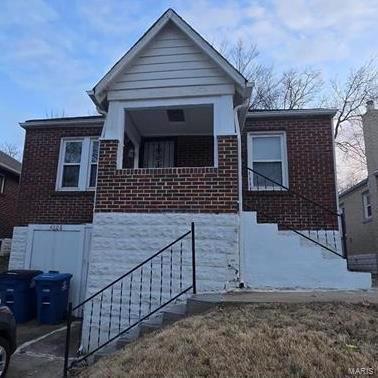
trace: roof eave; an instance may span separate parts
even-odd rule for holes
[[[359,189],[363,188],[363,187],[368,185],[368,179],[364,179],[362,180],[353,186],[345,190],[339,194],[338,195],[339,199],[354,192]]]
[[[104,119],[99,118],[97,119],[75,119],[69,120],[71,119],[63,120],[65,119],[59,120],[41,120],[22,122],[18,124],[24,129],[32,128],[36,127],[38,128],[55,126],[58,127],[67,127],[80,126],[78,127],[87,126],[91,126],[95,127],[98,126],[102,126],[104,122]]]
[[[3,163],[0,163],[0,168],[1,168],[7,171],[11,172],[11,173],[16,175],[19,176],[21,175],[21,170],[18,170],[11,167]]]
[[[316,116],[327,116],[332,119],[337,113],[337,109],[299,109],[297,110],[271,110],[252,112],[247,112],[247,118],[264,118],[281,117],[285,117]]]

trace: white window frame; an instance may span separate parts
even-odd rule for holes
[[[260,162],[282,162],[282,185],[287,188],[289,187],[288,166],[287,151],[286,132],[281,131],[279,132],[249,132],[247,135],[247,143],[248,167],[254,170],[253,163],[253,138],[270,137],[279,137],[281,145],[281,160],[261,160]],[[253,172],[248,171],[248,190],[252,191],[257,190],[261,191],[264,190],[268,191],[279,190],[277,186],[262,185],[256,186],[253,181]]]
[[[89,137],[66,137],[61,139],[58,166],[56,184],[56,191],[90,191],[95,190],[95,187],[89,187],[89,179],[91,162],[90,161],[90,155],[91,141],[100,139],[97,137],[91,136]],[[78,186],[76,187],[63,187],[62,185],[64,161],[65,147],[68,142],[82,142],[82,146]]]
[[[89,146],[88,158],[87,177],[87,189],[90,190],[95,190],[95,187],[91,186],[90,187],[90,182],[91,166],[95,163],[92,163],[91,159],[93,142],[96,141],[99,143],[100,143],[99,138],[97,137],[90,137]],[[98,156],[96,166],[97,164],[96,177],[96,185],[97,183],[98,163],[99,155],[99,149],[98,151]]]
[[[362,193],[362,197],[363,211],[364,220],[368,220],[372,219],[372,207],[370,193],[369,191],[366,191]],[[369,206],[370,208],[371,215],[368,214],[368,210]],[[369,196],[369,201],[370,203],[367,202]]]
[[[0,175],[0,180],[1,178],[0,185],[0,194],[3,194],[4,193],[5,183],[5,179],[6,181],[5,175],[1,174]]]

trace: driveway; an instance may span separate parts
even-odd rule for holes
[[[18,348],[14,355],[12,356],[7,376],[9,378],[29,377],[48,378],[61,377],[63,372],[63,368],[65,341],[65,324],[53,325],[39,325],[35,320],[27,323],[19,325],[17,331],[17,336]],[[71,340],[73,345],[78,345],[79,336],[80,330],[79,323],[73,323],[72,336]],[[70,349],[75,353],[75,348],[72,346]]]

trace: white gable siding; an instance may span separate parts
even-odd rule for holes
[[[134,99],[164,97],[187,96],[206,94],[234,94],[234,85],[230,78],[214,63],[185,35],[174,25],[168,24],[148,45],[124,72],[120,74],[110,87],[109,99]]]

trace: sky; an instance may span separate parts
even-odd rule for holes
[[[311,67],[322,70],[325,80],[335,77],[343,79],[351,67],[357,67],[378,54],[378,0],[229,0],[163,1],[154,0],[138,1],[116,0],[1,0],[0,22],[0,145],[5,142],[15,144],[22,149],[24,134],[18,123],[29,119],[56,116],[92,115],[97,112],[86,93],[167,8],[173,8],[204,37],[211,43],[220,43],[226,39],[232,42],[239,39],[256,44],[260,53],[259,62],[273,66],[279,71],[294,67],[298,68]]]

